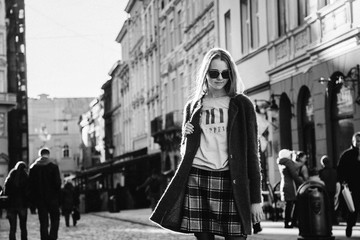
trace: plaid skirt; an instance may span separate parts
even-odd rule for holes
[[[181,231],[190,233],[205,232],[223,236],[247,236],[243,233],[238,212],[237,212],[234,200],[230,177],[230,171],[209,171],[196,168],[191,169],[185,192],[185,196],[183,210],[183,214],[181,226]]]

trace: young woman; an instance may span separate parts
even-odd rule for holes
[[[253,103],[242,93],[243,86],[234,61],[228,51],[218,48],[213,48],[205,55],[197,75],[195,93],[184,108],[184,116],[181,148],[182,160],[173,178],[159,202],[150,219],[165,228],[184,233],[194,233],[197,239],[214,239],[215,235],[223,236],[227,239],[245,239],[251,232],[252,223],[256,223],[260,221],[263,215],[261,204],[261,198],[258,135],[256,117]]]

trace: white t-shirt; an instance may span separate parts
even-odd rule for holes
[[[211,98],[203,98],[203,106],[201,111],[200,126],[202,130],[199,149],[198,149],[193,162],[193,166],[196,167],[207,170],[228,170],[228,160],[227,137],[228,111],[229,107],[230,97],[224,96],[225,97]]]

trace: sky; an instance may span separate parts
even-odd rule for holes
[[[28,92],[28,97],[36,97],[40,94],[47,94],[51,97],[61,98],[66,97],[99,97],[102,93],[101,86],[110,79],[109,72],[116,61],[121,60],[121,45],[115,41],[128,15],[124,10],[129,0],[32,0],[25,2],[26,49]]]

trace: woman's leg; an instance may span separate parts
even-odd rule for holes
[[[70,213],[69,212],[65,212],[64,215],[66,227],[69,227],[69,223]]]
[[[17,214],[16,210],[12,209],[8,209],[7,212],[7,217],[9,221],[10,228],[9,233],[9,239],[11,240],[15,240],[16,238],[17,219]]]
[[[289,228],[293,226],[291,225],[290,224],[292,220],[292,215],[293,203],[295,202],[291,201],[286,201],[285,212],[285,228]]]
[[[19,222],[21,233],[21,240],[25,240],[29,239],[27,237],[27,208],[23,208],[19,210]]]
[[[203,233],[196,233],[194,234],[197,240],[213,240],[215,239],[214,234],[202,232]]]

